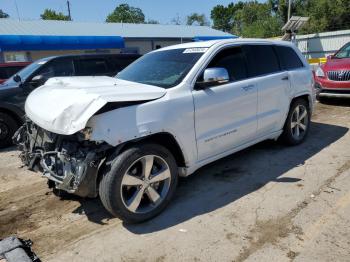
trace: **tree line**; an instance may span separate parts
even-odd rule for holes
[[[239,36],[248,37],[257,37],[262,38],[278,36],[282,35],[281,28],[287,22],[288,4],[288,0],[268,0],[264,2],[259,2],[255,0],[241,1],[235,3],[231,3],[226,6],[222,5],[217,5],[212,8],[210,17],[212,21],[212,27],[216,29],[231,33]],[[316,33],[326,31],[342,30],[350,28],[350,0],[292,0],[291,14],[295,16],[306,16],[310,17],[309,21],[300,31],[300,33]],[[140,8],[131,6],[127,4],[119,4],[106,18],[106,22],[145,24],[159,24],[159,21],[152,19],[146,20],[144,13]],[[183,19],[178,15],[169,22],[177,25],[184,24],[188,25],[211,26],[209,19],[204,14],[196,13],[191,13]],[[41,19],[48,20],[70,20],[69,16],[51,9],[45,9],[41,15]],[[0,18],[7,18],[10,16],[0,9]]]
[[[236,3],[232,3],[226,6],[220,5],[215,6],[210,13],[214,28],[245,37],[271,37],[281,35],[281,27],[287,22],[288,8],[288,0],[269,0],[265,2],[249,1],[240,1]],[[291,13],[294,16],[305,16],[310,18],[308,22],[300,31],[300,33],[315,33],[327,31],[341,30],[350,28],[350,0],[292,0]]]

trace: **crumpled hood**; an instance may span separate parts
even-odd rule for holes
[[[35,123],[41,127],[54,133],[67,135],[71,135],[84,128],[88,120],[100,109],[109,102],[119,102],[148,101],[160,98],[165,95],[166,91],[165,89],[158,87],[131,82],[109,77],[101,76],[103,77],[58,77],[50,79],[42,86],[33,91],[28,97],[25,104],[26,115]]]

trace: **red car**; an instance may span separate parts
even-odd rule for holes
[[[10,62],[6,63],[0,63],[0,85],[13,75],[17,73],[17,72],[25,67],[31,63],[29,62]]]
[[[335,54],[328,57],[326,63],[322,65],[316,70],[315,75],[315,86],[317,93],[317,99],[319,100],[325,97],[343,97],[350,98],[350,42],[346,44],[338,51]]]

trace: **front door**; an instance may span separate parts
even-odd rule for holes
[[[228,70],[230,78],[230,82],[222,85],[209,87],[202,90],[194,90],[193,95],[195,111],[195,126],[198,155],[198,160],[201,161],[234,148],[247,142],[255,137],[257,128],[257,87],[254,79],[248,79],[248,72],[245,57],[240,47],[232,47],[223,50],[218,53],[209,64],[207,68],[216,67],[222,67]]]

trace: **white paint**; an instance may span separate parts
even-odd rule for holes
[[[158,98],[165,94],[167,90],[157,87],[144,85],[116,79],[111,77],[101,76],[103,77],[58,77],[49,79],[44,85],[32,92],[26,100],[25,109],[27,115],[37,124],[43,128],[55,133],[70,135],[84,128],[88,120],[101,108],[108,102],[146,101]]]
[[[313,98],[312,75],[308,64],[295,46],[287,42],[264,40],[235,39],[182,44],[154,51],[158,52],[171,49],[208,48],[207,50],[178,86],[168,89],[128,82],[106,77],[66,78],[58,78],[49,80],[46,85],[33,92],[29,97],[26,104],[27,115],[40,126],[53,132],[64,134],[72,134],[87,126],[93,129],[90,140],[105,142],[113,146],[153,134],[164,132],[171,134],[177,141],[183,153],[186,162],[185,175],[189,175],[203,165],[245,148],[260,141],[277,138],[281,133],[289,108],[290,102],[294,97],[306,94]],[[281,72],[230,83],[201,90],[194,90],[194,85],[198,76],[219,50],[237,45],[249,44],[250,43],[284,45],[294,49],[304,64],[303,68],[295,70]],[[123,107],[97,115],[93,115],[108,102],[122,102],[124,101],[149,101],[143,103]],[[282,80],[284,76],[289,76],[288,80]]]

